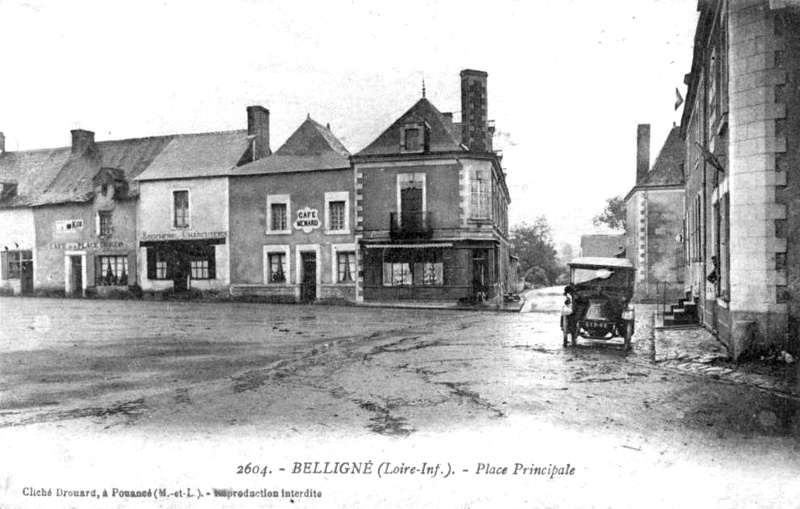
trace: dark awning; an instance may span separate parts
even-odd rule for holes
[[[454,247],[452,242],[442,242],[440,243],[411,244],[363,244],[363,247],[370,249],[419,249],[442,248]]]

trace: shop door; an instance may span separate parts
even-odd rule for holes
[[[21,294],[33,294],[33,264],[31,260],[21,262]]]
[[[485,300],[488,296],[488,271],[489,267],[488,262],[488,250],[484,249],[473,250],[473,297],[477,300]]]
[[[70,270],[71,294],[76,295],[82,295],[83,290],[82,263],[82,256],[70,256]]]
[[[312,252],[301,252],[302,268],[301,293],[301,302],[313,302],[316,298],[316,253]]]
[[[191,287],[191,279],[190,275],[191,269],[190,263],[184,259],[177,259],[175,265],[175,270],[173,274],[173,288],[176,293],[180,293],[188,291]]]

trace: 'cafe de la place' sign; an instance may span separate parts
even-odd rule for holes
[[[320,228],[320,221],[318,215],[318,210],[306,207],[297,211],[297,217],[293,225],[295,229],[301,229],[306,233],[310,233],[315,229]]]

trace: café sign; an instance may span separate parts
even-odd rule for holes
[[[318,215],[318,210],[306,207],[297,211],[297,217],[293,225],[295,229],[302,230],[306,233],[310,233],[315,229],[320,228],[320,221]]]

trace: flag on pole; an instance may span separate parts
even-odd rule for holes
[[[676,95],[676,99],[674,107],[676,111],[682,104],[683,104],[684,100],[677,87],[676,87],[675,91]]]

